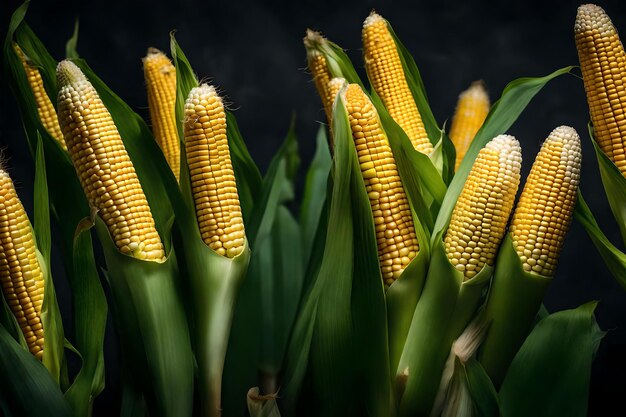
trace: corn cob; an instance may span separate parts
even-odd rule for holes
[[[29,84],[34,96],[40,120],[42,124],[53,138],[57,140],[63,149],[67,151],[67,147],[62,134],[59,124],[56,111],[52,103],[45,90],[43,80],[39,71],[35,65],[29,60],[19,46],[14,43],[14,48],[24,68]]]
[[[18,197],[11,178],[4,170],[0,169],[0,281],[6,302],[14,315],[22,331],[30,352],[41,360],[43,356],[44,340],[44,334],[41,313],[44,296],[44,276],[38,260],[31,226],[26,213]]]
[[[308,69],[311,73],[315,86],[322,101],[329,126],[331,124],[332,114],[332,107],[335,96],[330,94],[329,83],[332,77],[328,65],[327,61],[323,54],[316,48],[316,45],[326,41],[324,37],[318,32],[308,29],[306,35],[303,41],[307,54]]]
[[[444,240],[446,255],[453,266],[464,275],[465,279],[470,279],[480,272],[485,264],[493,265],[497,251],[504,234],[520,181],[521,151],[518,141],[513,136],[501,135],[493,139],[479,152],[452,213],[449,227]]]
[[[141,259],[156,261],[164,261],[164,249],[156,228],[147,200],[123,142],[111,116],[92,85],[78,67],[70,61],[66,60],[59,63],[57,70],[57,79],[60,88],[58,98],[59,121],[74,165],[90,205],[97,209],[118,249],[123,253]]]
[[[235,178],[228,145],[226,118],[223,102],[212,86],[202,85],[192,89],[185,104],[185,119],[184,130],[185,146],[197,219],[202,239],[206,244],[220,255],[232,258],[240,254],[244,247],[244,227]]]
[[[391,116],[405,132],[417,151],[427,154],[432,152],[433,148],[427,134],[420,114],[406,79],[399,54],[393,38],[389,30],[387,21],[373,11],[365,20],[362,33],[364,52],[365,67],[373,88],[380,97]]]
[[[340,77],[336,77],[331,80],[328,84],[329,97],[331,98],[331,115],[332,113],[332,107],[337,96],[342,87],[346,84],[346,80]]]
[[[551,132],[537,156],[527,180],[514,214],[510,229],[516,251],[521,259],[524,271],[550,277],[554,275],[558,257],[571,221],[576,199],[580,173],[581,147],[579,136],[573,128],[562,125]]]
[[[370,100],[358,84],[351,84],[345,89],[344,99],[364,181],[370,202],[376,230],[379,260],[384,283],[387,287],[394,282],[419,251],[419,246],[407,197],[397,170],[394,158],[386,136],[382,128],[377,112]]]
[[[608,16],[601,7],[591,4],[579,6],[575,24],[575,38],[592,122],[594,129],[594,136],[604,153],[612,160],[626,178],[626,91],[624,87],[626,83],[626,54],[616,29]]]
[[[482,125],[489,111],[490,105],[489,98],[483,82],[478,81],[471,84],[469,88],[460,94],[455,113],[453,117],[449,135],[455,147],[456,153],[455,170],[457,170],[471,143],[476,134]]]
[[[154,136],[163,152],[170,167],[178,180],[180,168],[180,149],[175,116],[176,90],[176,72],[175,68],[165,54],[154,48],[149,48],[147,56],[143,59],[144,73],[147,89],[150,114]]]

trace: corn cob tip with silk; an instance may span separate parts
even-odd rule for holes
[[[379,260],[383,281],[386,287],[391,286],[420,250],[414,226],[412,214],[387,137],[383,130],[375,107],[358,84],[349,84],[344,90],[343,96],[357,153],[361,171],[371,205],[376,234]]]
[[[624,87],[626,80],[626,54],[618,33],[611,20],[601,7],[591,4],[579,6],[575,24],[575,39],[594,132],[594,137],[605,154],[615,163],[622,175],[626,177],[626,91]]]
[[[67,148],[58,120],[56,111],[45,89],[43,80],[38,68],[28,59],[18,44],[14,43],[14,49],[20,60],[23,66],[30,88],[33,93],[40,121],[51,136],[58,141],[61,147],[66,151]]]
[[[318,50],[318,45],[326,41],[324,37],[318,32],[308,29],[303,40],[307,55],[307,63],[308,69],[311,75],[317,91],[322,101],[323,106],[327,119],[328,124],[331,125],[332,111],[332,107],[335,96],[331,95],[329,88],[329,83],[332,77],[329,68],[328,63],[324,55]]]
[[[15,317],[23,334],[29,350],[36,357],[41,360],[43,356],[44,342],[44,332],[41,314],[44,296],[44,275],[37,257],[35,242],[30,222],[8,174],[0,167],[0,280],[7,305]]]
[[[242,215],[237,188],[228,145],[226,116],[222,100],[213,87],[206,84],[191,89],[185,105],[184,141],[197,220],[203,242],[217,253],[228,258],[234,258],[244,250],[245,235]]]
[[[521,149],[518,141],[513,136],[501,135],[491,140],[479,153],[476,158],[452,213],[449,226],[444,239],[445,252],[452,265],[463,274],[465,280],[470,279],[480,272],[485,265],[493,265],[501,241],[505,234],[506,228],[520,181],[521,157]]]
[[[176,123],[175,111],[176,95],[176,69],[168,57],[162,52],[155,48],[149,48],[146,56],[143,60],[144,75],[147,89],[150,117],[155,138],[166,158],[168,164],[178,180],[180,168],[180,148]]]
[[[554,275],[558,259],[565,237],[570,225],[575,205],[580,176],[581,154],[581,145],[579,135],[572,127],[562,126],[553,130],[544,143],[536,158],[516,207],[510,227],[513,243],[522,263],[524,270],[531,273],[549,277]]]
[[[425,154],[431,153],[433,148],[426,131],[419,111],[408,84],[397,47],[389,29],[387,21],[381,16],[373,11],[364,21],[362,33],[365,67],[372,86],[384,104],[390,115],[405,132],[416,150]]]
[[[483,81],[474,81],[469,88],[461,93],[458,100],[456,110],[452,120],[449,136],[455,147],[456,153],[455,170],[457,170],[469,147],[476,134],[482,125],[490,109],[490,103],[488,94]]]
[[[59,63],[57,67],[59,121],[75,168],[90,205],[96,209],[109,230],[110,235],[118,249],[123,253],[140,259],[160,262],[164,260],[164,248],[158,233],[146,198],[132,163],[119,133],[109,112],[100,98],[96,90],[77,66],[68,59]]]

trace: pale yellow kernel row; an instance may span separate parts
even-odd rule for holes
[[[536,158],[515,210],[510,229],[514,245],[525,271],[550,277],[554,275],[558,259],[565,237],[570,225],[575,204],[580,176],[581,148],[579,136],[572,127],[562,126],[553,130],[544,143]]]
[[[470,279],[479,273],[485,265],[493,265],[501,241],[504,236],[508,220],[512,210],[515,197],[520,182],[521,150],[518,141],[512,136],[500,135],[489,142],[479,153],[468,176],[451,216],[450,223],[444,239],[444,245],[447,256],[452,265],[463,274],[465,279]]]

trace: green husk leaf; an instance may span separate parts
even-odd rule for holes
[[[399,410],[399,416],[418,415],[429,415],[441,380],[445,364],[453,342],[463,331],[474,315],[493,271],[493,267],[487,265],[473,278],[463,281],[463,275],[452,266],[446,255],[441,232],[435,238],[426,283],[416,307],[400,362],[396,372],[396,391],[401,394]]]
[[[123,254],[115,246],[103,221],[98,217],[96,221],[96,228],[102,244],[108,269],[108,278],[112,293],[113,305],[118,317],[118,329],[121,344],[128,356],[128,365],[133,369],[132,377],[141,388],[151,414],[159,416],[190,416],[192,409],[193,381],[193,363],[188,329],[176,279],[178,274],[174,250],[170,251],[167,258],[163,263],[140,260]]]
[[[597,303],[591,302],[572,310],[567,310],[555,313],[540,321],[528,337],[515,357],[499,392],[502,414],[508,417],[527,416],[531,415],[539,417],[546,416],[565,415],[573,417],[582,417],[587,415],[587,405],[592,361],[599,344],[604,334],[597,325],[593,313]]]
[[[68,417],[73,416],[72,410],[63,397],[59,387],[45,367],[38,360],[11,337],[4,327],[0,325],[0,372],[3,376],[0,380],[0,410],[6,417],[37,417],[41,416]]]
[[[107,313],[106,301],[93,257],[91,239],[88,232],[75,242],[75,234],[82,219],[89,216],[89,208],[72,164],[67,154],[41,124],[36,108],[34,97],[27,80],[21,63],[12,47],[13,40],[17,39],[24,53],[38,65],[51,98],[56,96],[55,61],[48,53],[44,46],[26,24],[22,21],[27,4],[25,4],[14,13],[5,44],[4,67],[20,109],[29,146],[34,159],[40,135],[43,146],[47,176],[49,180],[51,206],[54,218],[59,227],[61,248],[66,274],[71,287],[74,309],[75,339],[73,344],[79,350],[83,365],[67,393],[67,397],[77,415],[83,415],[103,387],[104,382],[103,365],[103,346],[105,325]]]
[[[498,135],[504,133],[509,129],[536,94],[551,80],[563,74],[569,74],[574,67],[570,66],[555,71],[547,76],[536,78],[519,78],[509,83],[504,89],[500,98],[491,108],[485,121],[473,140],[459,168],[450,183],[434,227],[433,236],[447,227],[453,209],[473,164],[480,150],[492,139]]]
[[[608,201],[617,223],[625,245],[626,247],[626,179],[617,167],[602,150],[594,138],[592,127],[589,125],[589,132],[597,158],[600,173],[607,197]]]
[[[531,330],[533,322],[541,306],[545,292],[553,278],[524,272],[520,258],[514,248],[511,235],[508,233],[500,247],[497,259],[494,276],[486,304],[486,319],[491,323],[479,352],[478,359],[496,387],[500,387],[507,370],[512,360]]]
[[[79,22],[78,17],[75,21],[73,34],[68,40],[66,44],[65,49],[66,53],[65,54],[66,58],[72,59],[76,59],[80,57],[80,56],[77,50],[79,31]]]
[[[329,172],[332,164],[332,160],[329,149],[326,134],[326,130],[324,126],[319,127],[316,139],[316,150],[312,161],[307,172],[305,182],[299,218],[302,240],[303,265],[308,266],[314,247],[315,238],[325,204]]]
[[[41,137],[38,135],[35,159],[34,210],[35,223],[33,229],[33,233],[36,240],[41,269],[44,275],[44,299],[41,313],[42,323],[44,330],[44,348],[42,361],[57,383],[62,383],[61,379],[64,363],[64,337],[62,320],[56,297],[53,281],[51,275],[50,260],[51,241],[48,193],[45,162]]]
[[[253,253],[248,274],[238,301],[233,322],[233,331],[226,363],[226,381],[224,390],[225,410],[229,413],[241,408],[241,401],[250,386],[258,384],[257,377],[260,373],[260,387],[265,395],[276,392],[278,374],[284,353],[283,340],[287,338],[287,331],[277,322],[276,317],[282,317],[291,321],[288,304],[299,301],[303,278],[303,269],[299,244],[300,240],[299,231],[293,223],[290,213],[281,205],[295,198],[293,181],[299,162],[293,120],[284,142],[272,160],[264,179],[261,191],[245,232],[250,236]],[[292,241],[289,250],[295,252],[296,259],[281,259],[282,246],[290,242],[281,242],[278,216],[282,213],[284,232],[290,233]],[[283,293],[282,284],[291,280],[293,285],[288,288],[296,293]],[[262,326],[253,324],[260,317]]]
[[[587,232],[597,249],[609,270],[618,283],[626,290],[626,254],[622,252],[610,242],[600,228],[591,211],[579,190],[576,207],[575,206],[574,216]]]
[[[464,366],[468,386],[478,417],[497,417],[501,415],[498,395],[489,377],[478,361],[472,357]]]

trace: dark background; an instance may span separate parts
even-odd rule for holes
[[[230,102],[252,155],[263,171],[282,140],[294,111],[304,167],[311,159],[317,129],[325,116],[308,72],[301,40],[307,27],[320,30],[329,38],[345,48],[363,77],[360,38],[361,23],[373,7],[389,20],[406,47],[412,52],[421,71],[434,114],[441,124],[452,116],[458,94],[474,80],[484,79],[494,102],[508,82],[522,76],[543,76],[558,68],[578,64],[572,29],[579,1],[476,2],[322,1],[196,1],[187,0],[153,1],[109,0],[105,1],[33,1],[26,19],[56,59],[61,59],[76,17],[80,18],[79,52],[104,81],[139,113],[148,116],[141,60],[149,46],[169,51],[169,31],[176,28],[178,40],[199,76],[217,85]],[[626,292],[613,280],[581,226],[574,223],[563,251],[560,268],[544,302],[550,311],[572,308],[590,300],[600,300],[596,315],[601,328],[609,331],[601,345],[593,367],[589,415],[598,416],[622,408],[626,373]],[[510,131],[521,141],[524,151],[524,170],[526,174],[542,141],[555,126],[565,124],[576,127],[584,143],[582,190],[605,232],[615,244],[621,241],[601,186],[595,158],[586,129],[588,114],[582,82],[574,76],[564,76],[550,83],[530,105]],[[9,171],[29,212],[32,207],[33,164],[27,149],[16,105],[4,80],[0,84],[0,142]],[[109,325],[106,350],[107,370],[106,391],[96,400],[95,415],[112,415],[103,410],[117,410],[119,403],[117,356],[114,332]],[[623,1],[601,1],[617,27],[626,30],[626,6]],[[69,292],[62,279],[57,279],[57,293],[64,317],[71,317]],[[10,14],[21,2],[14,0],[2,1],[0,27],[4,36]]]

